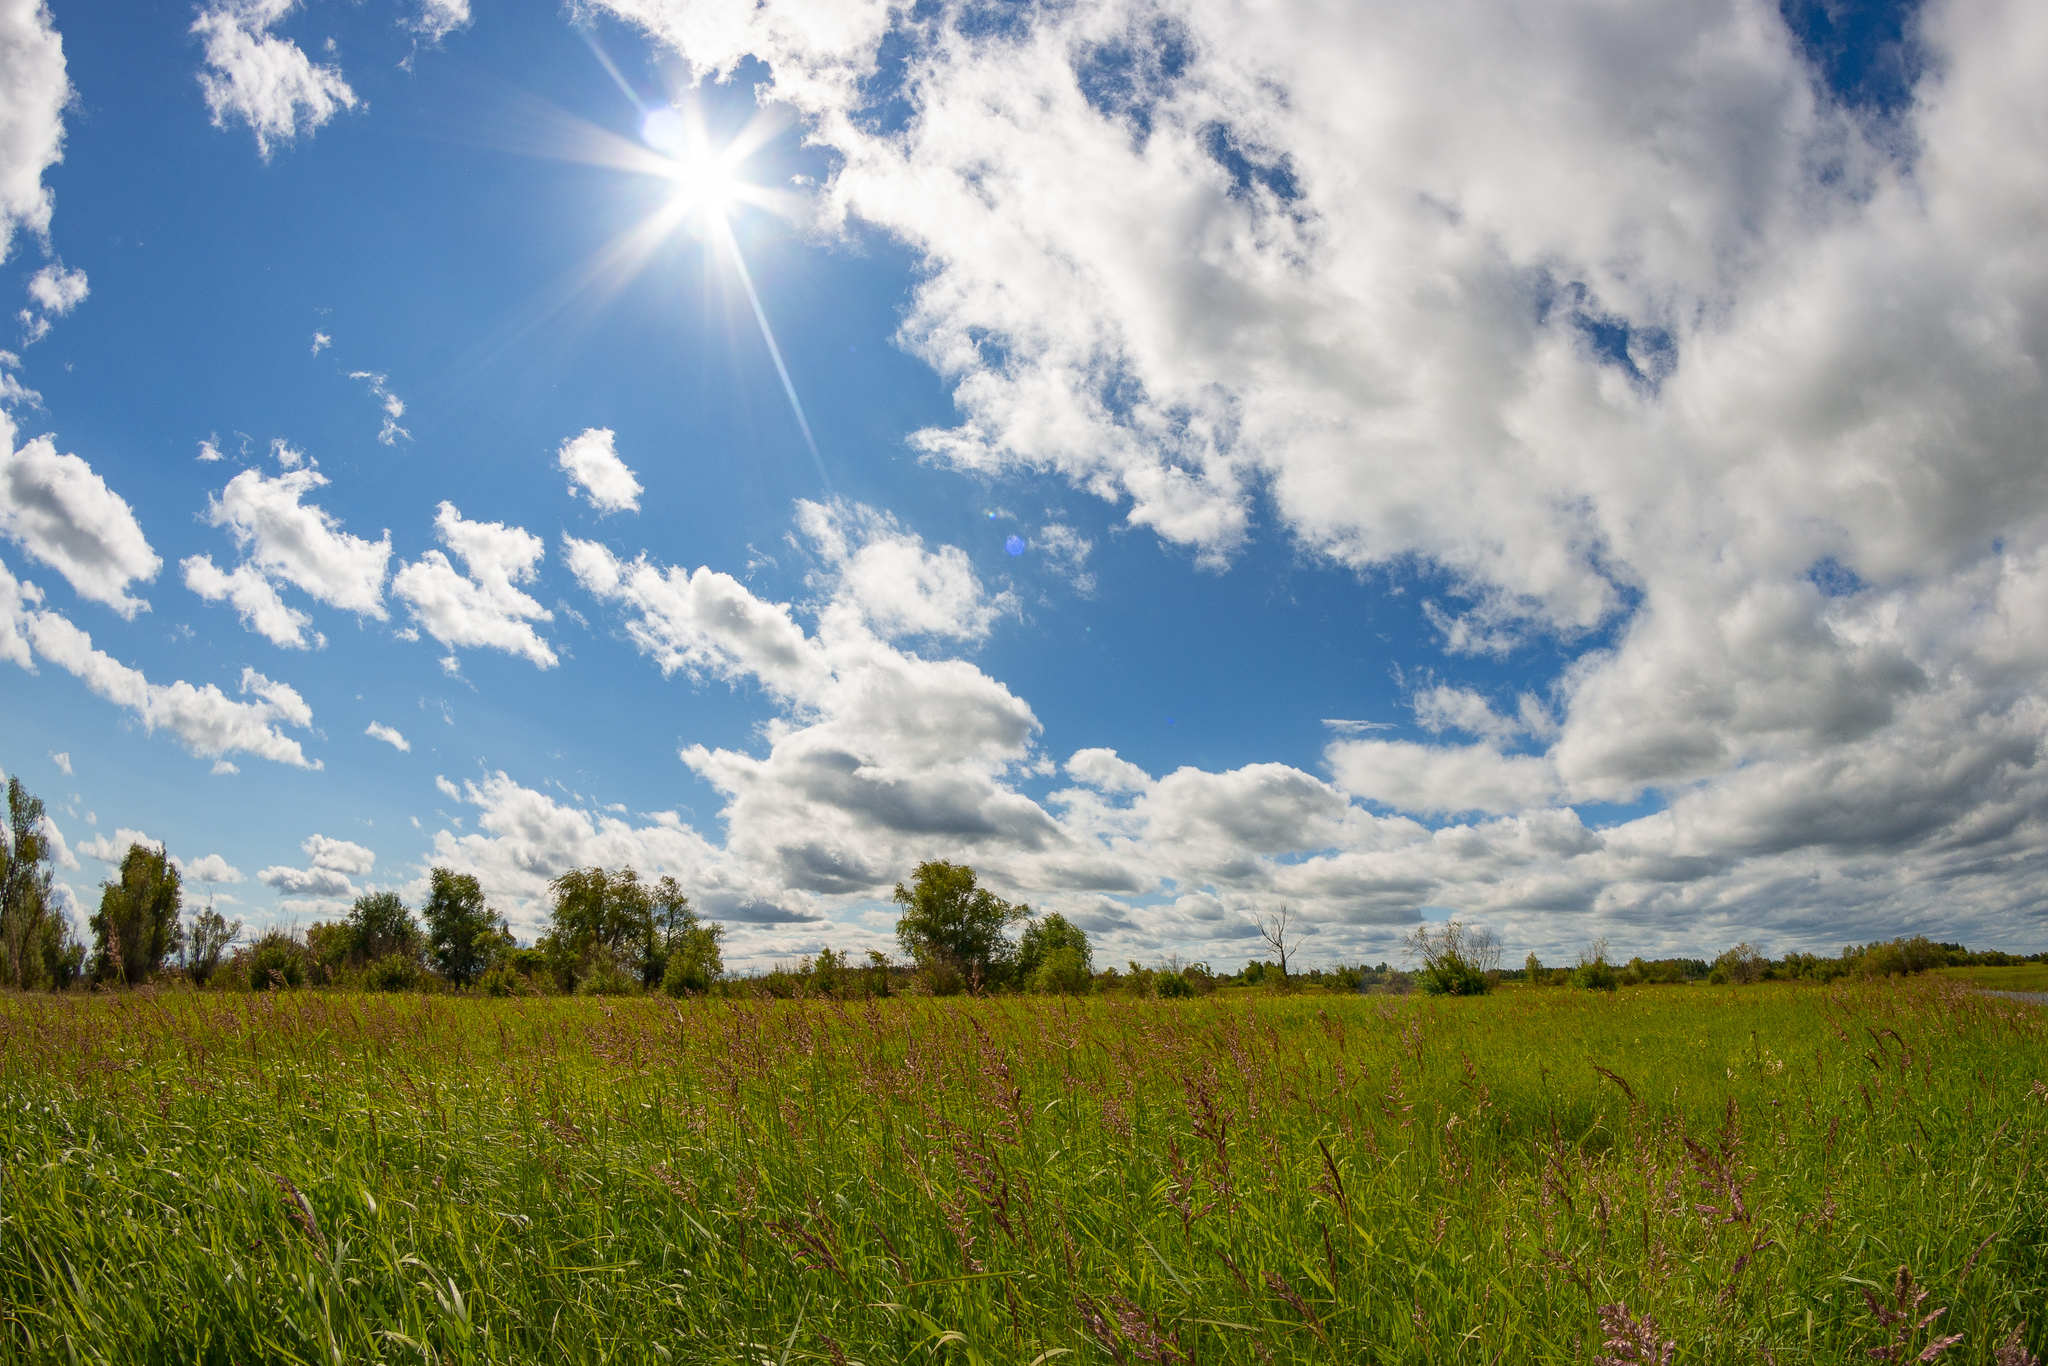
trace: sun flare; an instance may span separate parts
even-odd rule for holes
[[[746,184],[737,174],[736,144],[713,149],[701,124],[671,106],[658,106],[643,117],[641,133],[644,142],[668,161],[666,173],[675,186],[674,200],[677,207],[721,213],[743,194]]]

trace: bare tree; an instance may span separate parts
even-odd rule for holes
[[[1290,922],[1290,909],[1284,902],[1277,912],[1270,914],[1255,911],[1254,917],[1261,936],[1266,944],[1278,957],[1283,983],[1287,980],[1289,951],[1287,943],[1287,934]]]

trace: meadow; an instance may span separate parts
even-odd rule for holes
[[[21,1361],[1016,1362],[1413,1362],[2023,1362],[2048,1338],[2047,1044],[2041,1010],[1933,976],[1911,980],[1584,992],[1509,988],[1476,999],[1228,992],[1193,1000],[1033,997],[777,1001],[114,992],[0,999],[0,1353]]]

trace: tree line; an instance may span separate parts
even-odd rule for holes
[[[1500,943],[1487,928],[1457,923],[1417,926],[1403,941],[1414,971],[1362,965],[1291,970],[1286,909],[1260,921],[1260,934],[1278,961],[1255,960],[1228,976],[1173,955],[1157,967],[1095,968],[1089,936],[1065,917],[1002,899],[968,865],[926,860],[894,888],[897,942],[907,963],[871,951],[863,964],[832,948],[760,977],[731,978],[722,963],[724,924],[703,921],[674,877],[646,880],[633,868],[576,867],[550,881],[547,927],[532,946],[520,947],[473,875],[435,866],[417,911],[391,890],[360,895],[343,917],[295,931],[275,926],[242,943],[242,926],[208,906],[185,918],[183,876],[163,846],[131,845],[101,890],[88,944],[78,941],[55,893],[44,803],[9,777],[5,847],[0,849],[0,987],[62,990],[82,984],[138,985],[172,975],[198,987],[259,990],[321,985],[387,991],[454,989],[490,994],[767,994],[886,995],[909,989],[943,996],[962,992],[1123,993],[1170,998],[1208,994],[1224,986],[1475,995],[1504,982],[1613,991],[1621,986],[1806,980],[1914,974],[1931,968],[2044,961],[1913,937],[1846,947],[1838,957],[1791,953],[1775,961],[1745,942],[1712,959],[1671,958],[1610,963],[1606,940],[1597,940],[1569,967],[1546,967],[1532,952],[1519,970],[1502,967]]]

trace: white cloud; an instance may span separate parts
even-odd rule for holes
[[[209,437],[199,442],[199,453],[196,458],[200,463],[209,463],[222,461],[225,457],[219,449],[214,438]]]
[[[387,615],[381,596],[391,549],[389,531],[374,543],[339,530],[339,522],[318,506],[301,502],[307,493],[329,481],[312,468],[294,468],[272,479],[251,468],[236,475],[217,497],[210,498],[207,516],[212,525],[226,527],[246,556],[243,567],[268,580],[291,583],[327,605],[383,620]],[[241,570],[223,576],[208,563],[199,577],[232,599],[250,624],[281,643],[296,639],[304,624],[276,616],[254,590],[247,590],[249,606],[233,595]],[[297,453],[277,443],[280,463],[297,464]],[[188,586],[193,586],[191,561],[186,562]]]
[[[6,659],[24,669],[34,671],[33,654],[27,633],[35,610],[42,602],[42,593],[33,583],[17,580],[4,563],[0,563],[0,659]]]
[[[258,569],[245,563],[228,572],[219,570],[208,555],[191,556],[181,562],[186,587],[208,602],[231,601],[247,628],[286,648],[305,648],[310,617],[286,604],[273,583]],[[324,647],[324,635],[314,631],[311,644]]]
[[[1107,793],[1120,793],[1141,791],[1151,786],[1153,779],[1136,765],[1120,758],[1113,749],[1091,748],[1078,751],[1071,756],[1064,766],[1069,777]]]
[[[269,31],[296,7],[296,0],[223,0],[202,11],[190,30],[204,40],[206,69],[198,75],[215,127],[224,128],[232,118],[246,123],[255,136],[260,155],[267,160],[275,144],[292,142],[302,131],[310,134],[341,110],[356,108],[358,98],[336,67],[315,64],[298,45]]]
[[[373,721],[369,723],[364,733],[368,736],[389,744],[401,752],[410,752],[411,746],[402,734],[395,728]]]
[[[1563,796],[1554,765],[1540,757],[1504,755],[1492,745],[1436,746],[1389,740],[1339,741],[1328,748],[1325,757],[1340,786],[1354,795],[1398,810],[1422,813],[1507,812],[1553,804]]]
[[[246,880],[245,875],[219,854],[210,854],[190,861],[176,860],[185,879],[202,883],[220,883],[237,884]]]
[[[79,859],[69,847],[60,829],[51,817],[45,814],[41,826],[43,834],[49,845],[51,856],[57,865],[68,870],[78,870],[81,866]]]
[[[2048,10],[2014,0],[1960,0],[1916,11],[1925,73],[1893,120],[1833,100],[1770,5],[1616,8],[1565,0],[1533,28],[1508,0],[1443,7],[1115,3],[1031,8],[992,38],[964,8],[617,0],[609,4],[711,73],[757,56],[840,165],[820,194],[827,219],[900,238],[922,271],[900,338],[951,385],[961,421],[917,440],[927,458],[986,475],[1051,471],[1209,563],[1227,563],[1260,515],[1307,553],[1353,569],[1425,570],[1428,618],[1453,661],[1492,656],[1529,668],[1554,647],[1570,661],[1535,701],[1497,710],[1455,678],[1417,698],[1417,721],[1477,744],[1338,743],[1328,763],[1348,791],[1418,811],[1497,810],[1498,818],[1437,830],[1354,814],[1339,849],[1260,876],[1362,908],[1510,909],[1529,929],[1570,915],[1826,936],[1944,914],[2018,938],[2048,820],[2048,468],[2038,338],[2048,332],[2048,270],[2035,227],[2048,211],[2048,146],[2030,132],[2048,72]],[[583,567],[638,614],[629,628],[666,666],[759,677],[782,697],[815,699],[827,623],[780,667],[756,651],[795,623],[706,569],[686,577],[590,555]],[[1593,832],[1555,805],[1645,798],[1668,810]],[[1126,831],[1136,809],[1080,791],[1061,818]],[[721,599],[762,629],[757,641],[704,623]],[[1178,893],[1174,912],[1198,928],[1207,903]],[[882,97],[911,114],[870,118]]]
[[[350,378],[366,381],[372,394],[379,402],[385,418],[376,440],[387,446],[394,446],[399,438],[411,439],[410,432],[397,424],[407,409],[405,403],[387,389],[387,375],[366,371],[358,371],[350,373]]]
[[[20,359],[16,353],[0,349],[0,404],[40,407],[41,403],[41,392],[25,387],[12,371],[19,369]]]
[[[30,278],[27,287],[29,295],[46,315],[66,316],[88,297],[89,291],[86,273],[81,270],[68,270],[58,261],[46,265]]]
[[[223,758],[215,761],[210,770],[211,776],[230,776],[240,773],[239,767],[230,761]]]
[[[591,428],[564,442],[558,453],[558,467],[570,475],[572,496],[580,486],[589,503],[601,513],[638,510],[642,487],[633,473],[616,453],[614,432],[607,428]]]
[[[257,880],[286,894],[301,896],[309,894],[323,899],[343,899],[355,897],[356,889],[349,877],[340,871],[323,868],[302,869],[280,865],[264,868],[256,874]]]
[[[53,762],[67,776],[73,776],[73,766],[68,752],[52,752],[50,756]]]
[[[963,550],[946,545],[934,553],[925,549],[921,538],[903,529],[890,514],[839,498],[827,503],[798,501],[796,523],[823,563],[824,571],[810,582],[829,593],[836,609],[856,611],[876,634],[887,640],[911,635],[973,640],[985,637],[998,617],[1016,610],[1015,596],[1005,593],[989,599]]]
[[[332,345],[332,337],[328,334],[316,330],[312,335],[311,354],[316,356],[324,349]]]
[[[82,597],[108,605],[126,619],[148,608],[147,602],[126,592],[130,582],[152,580],[162,563],[149,545],[129,505],[83,460],[72,454],[59,454],[48,436],[38,437],[14,449],[15,426],[10,415],[0,411],[0,531],[18,543],[33,558],[58,570]]]
[[[467,574],[457,572],[444,552],[430,549],[418,561],[402,566],[392,580],[392,593],[408,602],[417,624],[445,645],[497,649],[523,656],[545,670],[559,662],[552,648],[534,631],[531,620],[552,621],[552,614],[516,585],[532,583],[545,547],[540,537],[503,523],[466,521],[450,502],[440,503],[435,522],[437,537],[462,559]]]
[[[365,875],[372,871],[376,858],[375,853],[364,846],[347,841],[314,834],[303,841],[301,847],[314,867],[350,874]]]
[[[1031,547],[1039,552],[1046,563],[1071,583],[1076,590],[1085,596],[1092,595],[1096,587],[1095,576],[1084,568],[1093,548],[1093,543],[1073,528],[1060,523],[1047,523],[1031,539]]]
[[[256,696],[255,702],[232,700],[211,683],[196,687],[180,679],[168,685],[151,684],[143,674],[93,647],[90,635],[56,611],[39,610],[40,596],[31,585],[20,583],[0,564],[0,656],[32,670],[35,654],[77,676],[95,693],[133,712],[148,730],[169,729],[196,755],[217,758],[242,751],[296,767],[318,769],[321,761],[308,761],[299,742],[282,734],[277,724],[310,727],[313,714],[296,690],[244,667],[239,692]]]
[[[103,833],[79,845],[78,852],[103,863],[119,863],[126,855],[128,849],[134,845],[154,849],[161,843],[140,831],[123,827],[115,830],[111,835]]]
[[[71,95],[61,37],[54,27],[50,8],[39,0],[7,0],[0,4],[0,263],[10,257],[14,231],[21,229],[47,237],[53,208],[52,192],[42,182],[42,172],[62,159],[63,128],[62,115]]]
[[[401,26],[416,34],[419,40],[429,46],[437,46],[448,34],[467,27],[472,19],[470,0],[419,0],[418,13],[415,17],[401,21]],[[410,71],[413,58],[410,54],[401,66]]]

